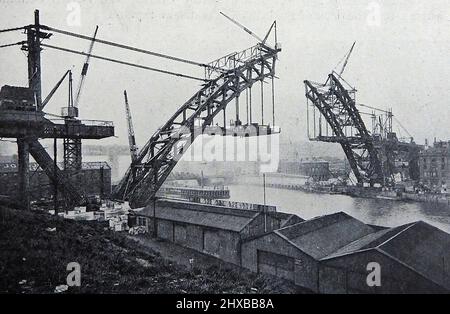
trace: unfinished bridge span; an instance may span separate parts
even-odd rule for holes
[[[206,73],[206,80],[201,89],[182,105],[168,121],[154,133],[139,152],[136,160],[132,162],[113,194],[115,198],[129,201],[132,207],[142,207],[149,203],[177,163],[180,158],[187,150],[197,136],[204,133],[220,135],[226,133],[226,107],[232,100],[236,100],[236,117],[234,126],[238,128],[250,128],[256,124],[249,123],[244,126],[239,119],[239,95],[252,87],[257,82],[261,82],[261,92],[266,79],[274,80],[277,54],[282,49],[270,47],[264,43],[260,43],[255,46],[238,53],[231,54],[210,63]],[[213,125],[213,119],[223,112],[223,126]],[[269,126],[258,125],[258,130],[265,127],[264,135],[273,132]],[[245,136],[260,135],[257,130],[257,134],[245,134]]]

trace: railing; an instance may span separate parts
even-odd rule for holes
[[[192,198],[205,198],[209,199],[220,198],[229,198],[231,192],[227,188],[223,187],[217,188],[209,188],[203,187],[205,188],[185,187],[174,187],[164,186],[160,188],[158,194],[172,194],[185,197]]]
[[[219,75],[225,71],[233,69],[239,66],[243,63],[251,59],[251,58],[255,58],[261,56],[261,50],[259,44],[252,47],[246,49],[239,52],[234,52],[208,63],[209,67],[205,68],[205,78],[210,80],[213,74],[219,74]]]
[[[211,205],[219,206],[224,207],[239,209],[256,211],[275,212],[276,212],[276,206],[266,205],[251,203],[232,201],[226,200],[222,200],[214,199],[216,200],[212,200]]]
[[[98,120],[80,120],[76,119],[78,120],[73,120],[73,125],[77,125],[96,126],[109,127],[113,127],[114,125],[112,121]],[[48,120],[56,124],[66,124],[66,121],[68,120],[62,119],[55,119],[53,118]]]

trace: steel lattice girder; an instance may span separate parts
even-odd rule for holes
[[[348,92],[334,75],[330,74],[326,83],[321,87],[327,87],[327,90],[320,90],[309,81],[304,81],[305,85],[306,97],[313,102],[314,105],[324,117],[334,133],[334,136],[319,136],[317,140],[322,141],[339,143],[343,149],[352,170],[359,184],[367,182],[372,183],[370,184],[383,182],[383,172],[378,155],[373,143],[373,139],[366,127],[355,105],[354,101],[350,96]],[[359,133],[353,136],[346,136],[343,129],[347,126],[354,127]],[[345,115],[346,119],[342,120],[340,115]]]
[[[138,155],[136,162],[132,163],[112,195],[116,198],[129,201],[132,207],[140,207],[148,204],[177,163],[177,157],[185,152],[197,136],[201,134],[212,122],[214,117],[225,108],[229,102],[239,96],[241,92],[250,87],[256,82],[275,76],[275,63],[279,49],[275,50],[260,44],[261,54],[247,61],[242,65],[226,72],[214,79],[204,84],[202,88],[183,105],[177,111],[147,142]],[[197,121],[201,121],[200,125],[196,125]]]
[[[34,139],[30,141],[30,153],[42,169],[63,194],[71,205],[77,205],[82,204],[85,200],[82,195],[78,191],[65,176],[64,174],[58,166],[55,167],[54,162],[48,154],[43,146],[39,143],[38,139]]]

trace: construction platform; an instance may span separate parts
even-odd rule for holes
[[[0,110],[0,137],[11,138],[16,138],[30,136],[34,136],[40,138],[60,138],[83,139],[100,139],[114,136],[114,127],[112,121],[88,120],[78,120],[50,119],[44,118],[44,112],[34,111]]]

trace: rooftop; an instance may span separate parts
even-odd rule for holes
[[[388,229],[382,230],[364,237],[351,243],[323,259],[326,260],[371,249],[375,249],[407,266],[423,276],[450,290],[450,235],[443,231],[422,221],[415,222]]]
[[[318,217],[299,223],[274,231],[286,238],[301,250],[316,259],[320,259],[330,254],[352,242],[376,231],[371,227],[343,212]]]
[[[261,213],[260,211],[245,209],[241,209],[203,204],[162,198],[157,200],[156,213],[156,217],[174,221],[189,223],[215,228],[239,232],[252,220]],[[296,215],[279,212],[267,212],[267,215],[279,220],[281,226],[297,223],[304,220]],[[152,206],[148,206],[138,210],[133,211],[138,214],[151,217],[154,215]]]
[[[230,213],[211,212],[203,210],[196,210],[188,208],[184,209],[175,207],[169,208],[156,206],[155,213],[153,213],[153,208],[147,206],[140,210],[134,210],[137,214],[151,217],[155,216],[155,217],[176,222],[193,224],[208,227],[239,232],[253,220],[259,213],[257,212],[248,211],[249,215],[241,216],[238,212],[234,214]]]

